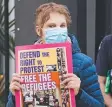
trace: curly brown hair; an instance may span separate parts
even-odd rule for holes
[[[68,27],[71,23],[72,22],[71,19],[70,13],[68,9],[65,5],[58,4],[53,2],[49,2],[51,3],[46,3],[42,5],[41,5],[36,9],[35,18],[35,25],[42,27],[43,27],[44,23],[48,21],[50,17],[50,13],[53,12],[57,12],[64,15],[66,18],[67,25]]]

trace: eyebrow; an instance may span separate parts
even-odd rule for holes
[[[53,25],[57,23],[53,22],[55,23],[52,22],[47,24],[48,25]],[[66,22],[62,22],[61,24],[68,24]]]

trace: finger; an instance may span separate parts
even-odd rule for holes
[[[19,82],[23,82],[22,81],[20,77],[15,77],[17,76],[13,77],[11,83],[15,82],[15,81]]]
[[[79,89],[78,86],[77,87],[74,83],[70,82],[72,83],[68,83],[65,88],[67,88],[77,90]]]
[[[70,77],[78,77],[76,75],[72,73],[69,73],[64,75],[65,78]]]
[[[70,88],[74,89],[73,85],[66,85],[65,88],[72,89]]]
[[[75,78],[73,77],[69,77],[68,79],[67,77],[64,81],[63,80],[61,84],[65,84],[71,81],[75,81]]]
[[[19,87],[15,85],[16,86],[10,86],[9,88],[13,95],[15,95],[15,91],[19,90],[18,91],[20,90],[20,87]]]
[[[73,89],[77,87],[74,83],[74,81],[69,81],[71,82],[68,82],[65,88],[73,88]]]
[[[20,74],[16,73],[13,73],[12,78],[13,81],[13,78],[20,78]]]
[[[22,88],[22,85],[16,81],[10,84],[12,85],[9,85],[13,88],[15,86]]]
[[[12,76],[15,77],[20,77],[20,74],[16,73],[13,73]]]
[[[71,83],[72,84],[68,84],[65,88],[69,89],[73,89],[75,93],[75,95],[77,95],[79,91],[79,87],[75,86]]]
[[[15,91],[18,90],[18,92],[21,88],[15,85],[13,86],[13,85],[9,87],[9,88],[13,95],[15,95]]]
[[[21,88],[15,85],[15,86],[10,87],[11,92],[15,91],[16,90],[20,90]]]
[[[63,81],[66,79],[64,76],[59,76],[59,78],[62,82]]]

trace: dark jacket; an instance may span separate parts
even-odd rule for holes
[[[101,42],[100,44],[98,53],[96,63],[97,73],[98,75],[106,77],[107,75],[108,70],[111,70],[112,68],[112,35],[107,35],[109,36],[105,36]]]
[[[92,61],[92,59],[85,55],[81,53],[80,49],[78,45],[78,43],[74,35],[71,35],[69,36],[72,42],[73,58],[73,68],[74,74],[75,74],[79,77],[81,81],[81,85],[80,90],[77,96],[76,97],[76,103],[77,107],[104,107],[104,103],[103,96],[102,96],[98,81],[97,75],[96,73],[96,69]],[[12,99],[12,95],[10,92],[9,99],[9,100],[7,104],[7,107],[14,107],[14,104]]]

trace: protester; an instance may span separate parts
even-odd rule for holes
[[[39,39],[35,44],[44,43],[57,43],[68,42],[72,43],[72,47],[73,65],[73,73],[75,74],[67,74],[63,77],[67,78],[62,82],[62,84],[66,84],[66,87],[64,88],[71,88],[75,90],[75,94],[74,98],[76,98],[76,106],[79,107],[104,107],[104,102],[103,97],[101,93],[100,87],[99,85],[97,76],[95,66],[93,63],[92,59],[82,53],[81,52],[76,39],[74,35],[72,34],[68,34],[68,27],[70,26],[71,22],[71,17],[69,12],[66,6],[64,5],[53,3],[48,3],[41,5],[36,11],[36,19],[35,24],[37,35],[39,35],[40,38]],[[15,107],[15,99],[14,101],[15,92],[16,90],[20,90],[21,88],[21,86],[20,81],[21,83],[20,77],[18,74],[14,74],[16,75],[13,75],[12,80],[10,85],[10,89],[11,93],[10,92],[8,103],[7,102],[7,107]]]
[[[107,107],[112,107],[112,94],[111,96],[112,92],[107,93],[109,94],[105,93],[105,87],[106,83],[105,85],[106,81],[107,73],[109,70],[112,70],[112,35],[107,35],[109,36],[104,37],[100,45],[99,50],[97,57],[96,65],[98,76],[99,81],[101,89],[104,99],[105,103]],[[111,87],[110,85],[109,88]]]

